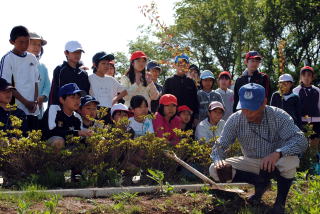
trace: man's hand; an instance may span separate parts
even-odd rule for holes
[[[81,136],[87,137],[92,136],[93,132],[94,131],[87,129],[83,129],[85,130],[80,130],[78,131],[78,135]]]
[[[276,162],[280,159],[280,153],[278,152],[273,152],[273,153],[266,157],[265,157],[261,160],[260,169],[264,170],[269,172],[269,173],[275,170],[275,166]]]
[[[220,169],[224,167],[226,164],[224,160],[220,160],[215,162],[215,167],[216,169]]]

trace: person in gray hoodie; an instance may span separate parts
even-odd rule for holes
[[[208,108],[209,104],[213,101],[218,101],[224,105],[221,96],[213,90],[214,80],[214,76],[212,72],[208,70],[206,70],[201,73],[200,78],[200,84],[201,90],[198,91],[197,94],[199,105],[199,114],[195,116],[197,117],[199,122],[203,120],[207,117]]]
[[[225,111],[224,115],[222,119],[225,121],[226,121],[233,112],[234,97],[234,93],[231,89],[227,88],[230,87],[231,83],[231,75],[228,71],[224,71],[219,74],[218,81],[219,88],[214,91],[218,93],[221,95],[221,96],[224,103]]]

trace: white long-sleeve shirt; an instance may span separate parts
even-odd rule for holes
[[[159,96],[159,93],[154,83],[152,82],[145,87],[142,83],[138,85],[137,83],[132,84],[127,76],[123,76],[120,81],[121,84],[127,92],[128,94],[124,97],[125,103],[125,105],[129,107],[131,98],[136,95],[141,95],[145,97],[148,103],[148,107],[151,112],[151,100],[157,100]]]

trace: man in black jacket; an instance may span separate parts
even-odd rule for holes
[[[268,101],[269,102],[271,94],[270,81],[269,77],[265,74],[258,71],[258,69],[261,63],[262,57],[257,51],[250,51],[246,54],[244,63],[245,63],[247,67],[245,71],[243,73],[236,81],[234,89],[234,99],[233,112],[237,111],[236,107],[237,107],[239,100],[239,95],[238,93],[240,88],[248,83],[255,83],[261,85],[265,88],[266,97]]]
[[[163,89],[163,93],[161,94],[171,94],[177,97],[178,101],[178,106],[185,105],[189,107],[190,107],[194,114],[192,115],[197,115],[199,110],[199,105],[197,97],[197,88],[193,80],[192,79],[187,77],[186,74],[188,72],[189,64],[189,58],[187,55],[183,54],[181,55],[176,57],[175,60],[175,67],[177,71],[177,72],[174,76],[167,79],[164,84]],[[192,124],[193,120],[192,118],[191,122]]]
[[[63,64],[56,67],[53,73],[52,85],[49,97],[49,105],[55,104],[55,105],[59,104],[59,95],[58,97],[59,88],[66,84],[71,83],[76,83],[79,88],[89,94],[90,87],[90,83],[89,81],[87,72],[80,68],[82,65],[80,62],[82,52],[84,52],[80,43],[76,41],[68,41],[65,46],[65,53],[67,60],[63,62]]]

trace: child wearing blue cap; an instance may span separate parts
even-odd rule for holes
[[[214,101],[218,101],[224,105],[224,104],[222,100],[221,95],[213,90],[214,80],[214,76],[212,72],[208,70],[206,70],[201,73],[200,78],[200,88],[201,88],[197,93],[198,100],[199,104],[199,113],[197,118],[200,122],[201,121],[208,117],[207,116],[208,108],[209,104]]]
[[[191,78],[187,77],[186,75],[188,71],[190,62],[188,56],[184,54],[175,57],[175,64],[174,66],[176,70],[176,74],[173,76],[168,78],[165,82],[163,88],[163,94],[171,94],[175,96],[177,98],[178,102],[178,106],[185,105],[191,108],[191,110],[195,113],[193,114],[198,114],[199,110],[199,105],[197,97],[197,88],[194,82]],[[190,124],[193,124],[193,122],[195,118],[193,115]]]
[[[60,105],[51,105],[45,112],[42,120],[43,134],[43,138],[52,146],[58,151],[64,147],[66,138],[68,135],[79,136],[92,136],[92,130],[82,130],[82,120],[80,115],[76,112],[80,106],[80,98],[84,95],[84,91],[79,89],[76,83],[69,83],[61,87],[59,91],[59,99]]]
[[[96,126],[96,123],[90,119],[92,118],[96,120],[98,107],[100,103],[93,97],[89,95],[85,95],[87,96],[81,97],[79,112],[82,118],[83,126],[83,128],[87,129],[93,126]]]

